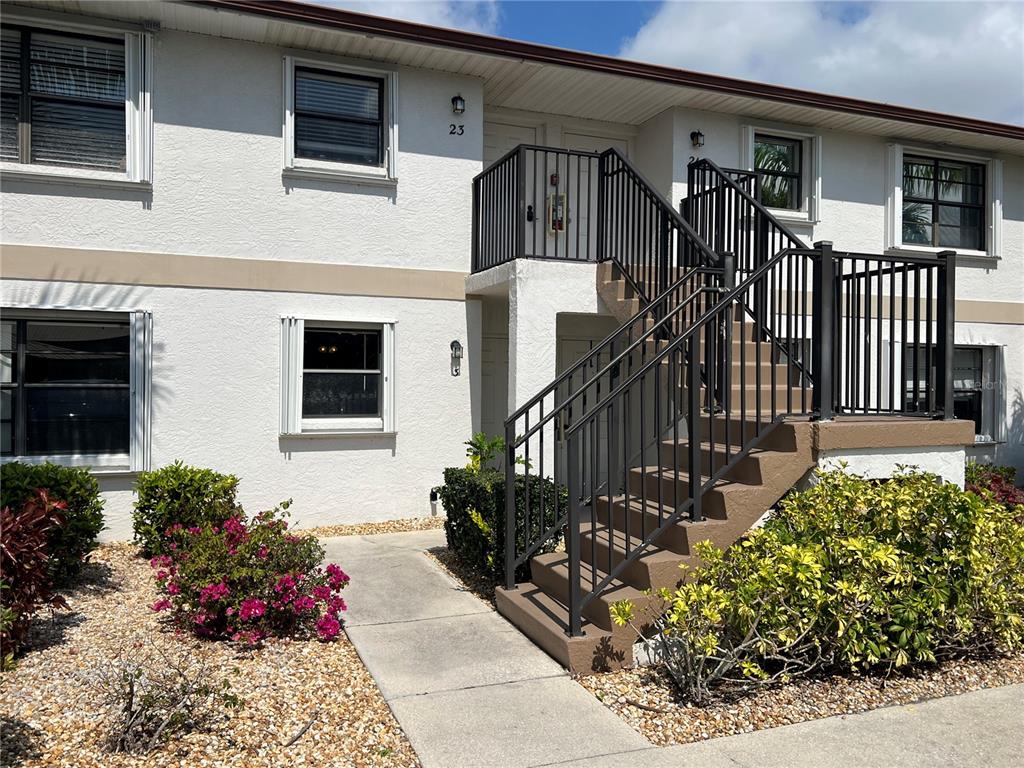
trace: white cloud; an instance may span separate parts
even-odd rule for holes
[[[1024,4],[964,2],[896,2],[869,4],[793,2],[666,2],[623,47],[620,56],[689,69],[1024,125]]]
[[[320,4],[338,7],[354,11],[443,27],[493,34],[497,31],[499,22],[499,9],[497,0],[319,0]]]

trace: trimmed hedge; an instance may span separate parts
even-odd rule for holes
[[[49,528],[47,543],[49,573],[55,585],[64,586],[78,576],[85,561],[98,544],[97,537],[103,526],[103,502],[99,494],[98,483],[86,468],[75,468],[49,463],[35,465],[12,462],[0,466],[0,506],[18,510],[27,502],[37,498],[38,489],[46,489],[50,499],[62,502],[66,505],[62,511],[62,523]]]
[[[166,554],[166,546],[176,531],[185,528],[219,525],[230,518],[241,515],[241,509],[235,499],[239,480],[236,476],[222,474],[210,469],[189,466],[177,461],[156,471],[140,472],[136,486],[137,498],[133,515],[134,538],[147,556]]]
[[[505,539],[505,479],[503,473],[495,469],[447,468],[444,472],[444,484],[438,490],[447,515],[445,526],[448,547],[465,562],[496,583],[504,581]],[[557,488],[551,480],[530,476],[529,489],[534,514],[531,518],[532,538],[538,535],[541,521],[536,517],[544,494],[545,528],[553,525],[556,506],[560,513],[567,509],[568,495],[565,487]],[[516,475],[518,550],[522,551],[528,543],[525,521],[527,478],[523,475]],[[536,554],[553,551],[563,536],[560,530],[551,540],[538,550]],[[516,570],[516,582],[528,581],[530,576],[528,561]]]

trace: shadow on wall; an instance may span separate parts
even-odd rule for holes
[[[145,188],[132,189],[60,182],[49,180],[18,179],[4,178],[0,187],[4,194],[32,195],[68,197],[78,200],[105,200],[117,202],[138,202],[144,210],[151,210],[153,203],[153,190]]]
[[[10,299],[28,308],[109,311],[121,312],[152,309],[147,304],[142,288],[138,286],[104,284],[96,277],[96,283],[91,282],[89,274],[75,268],[75,282],[58,285],[48,281],[60,281],[68,279],[55,271],[50,274],[39,293],[33,294],[31,303],[19,300],[18,281],[10,281],[2,299],[5,303]],[[168,380],[172,369],[162,361],[166,345],[156,340],[160,338],[158,317],[154,315],[153,323],[151,409],[154,434],[158,419],[165,406],[170,407],[172,394],[168,387],[162,383]]]
[[[1018,482],[1024,482],[1024,392],[1018,388],[1013,395],[1012,400],[1009,404],[1010,418],[1008,426],[1005,445],[999,447],[996,452],[1000,463],[1010,464],[1017,468],[1019,477]]]
[[[354,434],[356,435],[308,436],[279,436],[279,447],[286,460],[290,460],[293,453],[323,453],[358,450],[362,452],[371,451],[389,450],[393,458],[396,454],[397,442],[396,435]]]

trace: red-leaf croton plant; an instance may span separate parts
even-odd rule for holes
[[[237,515],[218,525],[213,523],[198,527],[173,526],[166,532],[170,542],[166,553],[150,560],[163,596],[151,606],[154,611],[168,611],[176,627],[209,639],[229,639],[253,644],[269,636],[313,634],[326,642],[339,634],[346,605],[340,593],[350,579],[335,563],[322,567],[324,551],[314,537],[298,536],[287,532],[286,503],[275,509],[260,513],[250,521]]]

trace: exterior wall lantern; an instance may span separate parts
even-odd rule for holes
[[[461,360],[463,356],[463,348],[461,344],[458,340],[453,340],[450,345],[451,355],[451,375],[455,377],[459,376],[461,371]]]
[[[690,133],[691,144],[693,148],[699,148],[704,146],[704,135],[701,131],[697,130]]]
[[[451,100],[453,113],[460,115],[465,112],[466,103],[464,98],[460,95],[454,95]]]

